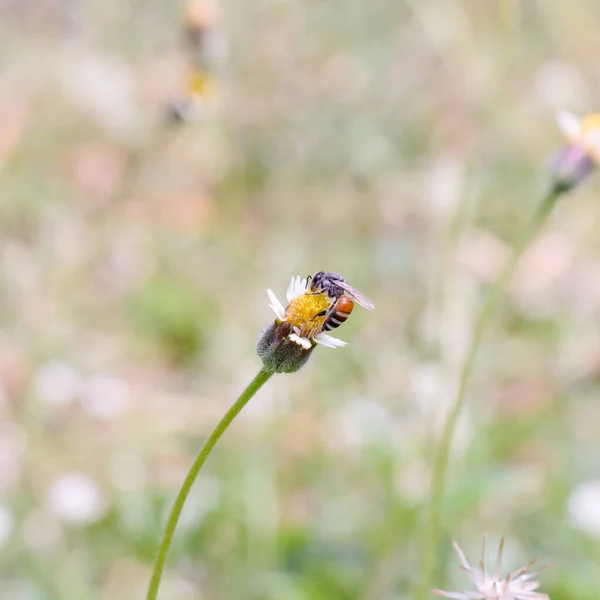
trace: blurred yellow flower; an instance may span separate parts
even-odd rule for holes
[[[216,87],[212,76],[208,73],[200,69],[193,68],[187,78],[185,88],[181,94],[170,103],[169,108],[169,117],[175,121],[195,122],[203,116],[205,107],[211,101],[215,94]]]
[[[212,79],[208,73],[199,70],[195,70],[189,75],[187,83],[187,90],[190,95],[200,98],[204,98],[211,94],[213,87]]]

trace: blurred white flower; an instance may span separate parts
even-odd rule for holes
[[[532,580],[538,573],[527,573],[534,561],[514,572],[504,577],[500,575],[501,564],[504,545],[504,538],[499,545],[495,569],[492,573],[488,572],[485,563],[485,541],[479,568],[473,568],[458,545],[454,541],[453,546],[459,558],[462,570],[466,571],[476,588],[476,591],[469,591],[449,592],[438,590],[433,591],[438,595],[456,600],[549,600],[548,595],[534,591],[539,587],[540,583]]]
[[[346,402],[331,418],[331,428],[337,431],[336,435],[343,439],[348,445],[361,447],[365,445],[377,443],[393,443],[397,441],[394,432],[394,420],[387,407],[374,400],[361,398]]]
[[[117,134],[128,134],[137,125],[138,113],[134,97],[135,91],[134,82],[130,68],[122,61],[95,53],[82,52],[80,48],[75,48],[73,52],[69,51],[59,65],[59,75],[64,91],[81,109],[89,114],[108,130]]]
[[[49,491],[47,500],[50,510],[62,520],[73,523],[85,524],[95,522],[105,513],[106,503],[99,487],[93,479],[83,473],[77,472],[68,472],[60,475],[54,482]]]
[[[433,406],[437,411],[439,399],[442,395],[445,383],[440,364],[433,362],[426,362],[413,365],[411,372],[409,386],[409,396],[414,397],[416,406],[420,408],[425,408],[430,411]]]
[[[589,86],[580,68],[576,64],[560,61],[548,61],[537,70],[534,81],[534,88],[540,100],[547,105],[556,109],[566,106],[575,106],[582,109],[587,102],[591,100],[591,96]]]
[[[0,492],[9,488],[19,480],[23,467],[23,458],[25,450],[26,438],[21,428],[8,421],[6,422],[0,422]]]
[[[81,397],[81,403],[84,409],[91,415],[99,419],[107,420],[120,415],[128,408],[131,399],[129,387],[123,380],[109,375],[99,374],[93,376],[85,383]]]
[[[463,192],[465,169],[463,162],[452,156],[446,156],[435,161],[428,170],[426,174],[426,184],[428,188],[428,193],[431,205],[433,217],[439,219],[443,222],[447,221],[451,216],[460,199]]]
[[[2,546],[7,540],[11,533],[13,529],[13,520],[12,516],[8,510],[4,507],[0,505],[0,546]]]
[[[593,536],[600,537],[600,480],[591,480],[581,484],[574,488],[568,500],[567,508],[569,517],[572,524],[577,528]]]
[[[67,404],[75,398],[80,382],[80,377],[72,366],[62,361],[52,361],[43,365],[34,373],[33,380],[33,389],[36,396],[43,402],[53,406],[62,406]]]

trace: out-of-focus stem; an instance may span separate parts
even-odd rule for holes
[[[436,568],[437,547],[439,536],[442,504],[445,490],[445,478],[449,460],[449,453],[456,424],[464,405],[468,383],[483,336],[499,297],[512,277],[520,259],[545,222],[560,193],[552,192],[544,197],[532,219],[528,228],[509,259],[505,264],[499,276],[487,294],[476,319],[471,339],[460,374],[458,388],[454,401],[445,421],[432,472],[431,492],[422,557],[421,582],[415,595],[416,600],[424,600],[431,586],[433,574]]]

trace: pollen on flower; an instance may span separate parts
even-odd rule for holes
[[[299,330],[298,335],[304,338],[313,339],[321,330],[326,319],[325,311],[330,308],[331,302],[326,294],[303,294],[293,299],[286,310],[285,318],[291,325],[295,329]]]

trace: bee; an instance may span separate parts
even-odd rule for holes
[[[316,317],[326,316],[323,326],[323,331],[329,331],[342,325],[348,318],[353,310],[355,302],[369,310],[373,310],[375,305],[363,294],[347,283],[342,276],[336,273],[320,271],[309,277],[310,294],[320,294],[325,293],[332,300],[329,309],[320,312]]]

